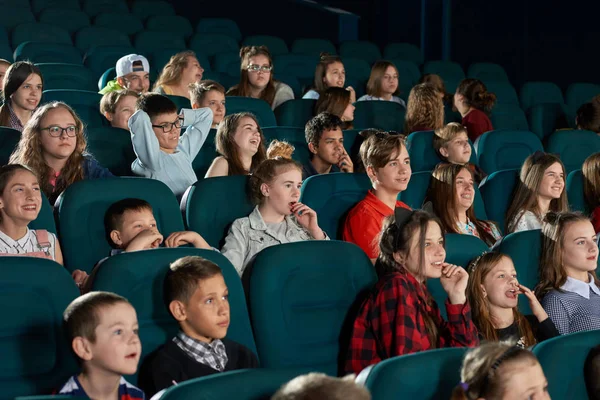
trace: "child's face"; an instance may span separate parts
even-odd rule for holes
[[[544,171],[544,175],[540,184],[538,192],[538,196],[551,200],[560,198],[565,186],[565,180],[564,171],[560,163],[556,162],[549,167]]]
[[[354,113],[355,107],[350,100],[344,111],[342,116],[340,118],[344,121],[353,121],[354,119]]]
[[[326,87],[344,87],[345,81],[345,77],[346,73],[344,67],[344,65],[340,62],[335,62],[328,65],[326,71],[325,77],[323,79]]]
[[[440,149],[440,153],[447,158],[448,162],[455,164],[465,164],[469,162],[471,155],[471,147],[469,143],[467,135],[465,132],[462,132]]]
[[[503,367],[510,368],[510,372],[502,374],[507,378],[503,385],[505,389],[502,395],[502,400],[525,399],[545,400],[550,398],[548,391],[548,382],[540,365],[537,361],[527,360],[513,362]]]
[[[404,265],[412,274],[417,275],[423,270],[425,278],[441,278],[442,265],[445,259],[446,252],[444,246],[444,239],[439,224],[434,221],[429,221],[425,238],[425,245],[424,258],[422,261],[424,264],[422,268],[419,264],[420,246],[419,240],[420,234],[420,230],[416,230],[410,239],[409,252],[405,259]]]
[[[158,140],[160,149],[168,153],[173,153],[177,147],[181,131],[181,127],[176,127],[172,125],[178,122],[180,118],[176,112],[170,113],[160,114],[156,116],[151,120],[154,131]],[[168,132],[164,132],[166,128]]]
[[[113,230],[111,233],[111,238],[116,245],[120,248],[126,248],[135,237],[141,232],[147,230],[157,230],[157,225],[152,210],[148,209],[143,209],[139,210],[129,210],[124,213],[122,217],[121,230]]]
[[[139,93],[144,93],[148,91],[150,86],[150,82],[149,73],[142,71],[135,71],[137,72],[132,72],[118,79],[122,82],[122,86],[127,89]]]
[[[200,82],[202,79],[204,70],[201,66],[199,62],[196,57],[188,56],[187,59],[187,63],[186,67],[182,70],[182,82],[187,85],[196,82]]]
[[[41,143],[43,151],[43,156],[46,161],[50,159],[63,161],[68,159],[72,155],[76,148],[77,142],[77,132],[71,133],[56,128],[77,128],[76,122],[72,114],[66,109],[62,107],[58,107],[47,112],[40,122],[40,126],[41,130],[40,135]],[[60,136],[56,137],[52,136],[51,131],[53,135],[59,134]]]
[[[230,308],[228,298],[228,289],[221,273],[199,282],[196,290],[185,306],[185,310],[186,318],[182,325],[186,334],[191,337],[204,342],[210,343],[214,339],[221,339],[226,336],[230,321]]]
[[[43,86],[42,85],[42,81],[40,76],[36,74],[30,74],[20,87],[18,88],[16,92],[11,95],[11,98],[13,105],[25,110],[34,111],[38,106],[41,100]]]
[[[598,254],[597,237],[593,226],[590,221],[576,221],[566,225],[564,234],[562,255],[564,268],[570,276],[581,275],[581,272],[589,272],[593,271],[597,268]]]
[[[213,125],[218,125],[222,121],[224,116],[226,112],[226,102],[224,94],[217,90],[209,90],[204,96],[200,105],[200,107],[209,107],[213,112]]]
[[[130,375],[136,372],[141,353],[141,343],[138,334],[138,322],[135,309],[128,303],[121,302],[111,306],[107,306],[98,310],[99,325],[95,329],[96,339],[94,343],[89,343],[90,349],[90,358],[87,365],[105,373],[112,373],[118,375]]]
[[[470,171],[463,167],[457,175],[455,180],[456,200],[455,208],[460,211],[465,211],[469,209],[472,205],[474,200],[474,182]]]
[[[119,101],[116,106],[114,114],[109,114],[107,117],[110,121],[112,127],[114,127],[128,130],[128,121],[132,114],[134,113],[136,104],[137,98],[133,96],[123,96]]]
[[[295,203],[299,201],[300,194],[300,190],[302,183],[302,176],[301,171],[294,167],[290,167],[277,175],[270,184],[263,184],[263,194],[265,194],[265,203],[275,210],[279,215],[288,215],[292,214],[291,208]]]
[[[378,182],[380,186],[391,192],[401,192],[406,190],[408,184],[411,176],[410,158],[405,146],[401,146],[395,156],[383,167],[373,172],[372,181]]]
[[[258,89],[264,89],[270,81],[271,77],[271,71],[248,71],[248,78],[250,85]],[[271,65],[267,56],[261,54],[249,58],[249,65],[256,65],[260,67],[267,67],[271,66]]]
[[[0,195],[0,214],[4,222],[9,219],[19,225],[25,226],[30,222],[36,219],[40,211],[42,202],[40,188],[37,178],[31,172],[24,170],[17,170],[12,177],[8,181],[4,190]]]
[[[240,120],[233,137],[235,143],[242,153],[252,156],[257,153],[261,140],[261,135],[258,129],[258,125],[254,119],[250,117],[242,117]]]
[[[323,131],[322,135],[317,147],[314,149],[316,152],[316,156],[326,163],[334,165],[338,163],[341,157],[345,152],[343,144],[343,133],[339,127],[335,129]]]
[[[486,274],[481,287],[491,308],[513,308],[518,306],[518,287],[517,274],[513,263],[508,257],[502,257],[500,261]]]
[[[399,78],[398,75],[398,71],[392,66],[388,66],[384,74],[381,79],[381,88],[383,93],[391,95],[395,93],[398,88],[398,82]]]

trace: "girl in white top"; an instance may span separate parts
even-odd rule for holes
[[[337,87],[344,88],[346,73],[341,58],[336,55],[331,55],[323,51],[320,55],[320,60],[315,69],[314,85],[312,89],[307,92],[303,97],[303,99],[319,99],[321,93],[330,87]],[[353,93],[352,102],[355,102],[356,96],[352,87],[348,85],[347,89]]]
[[[63,259],[59,243],[55,235],[44,230],[30,230],[27,225],[38,217],[42,205],[42,198],[40,186],[37,178],[31,170],[19,164],[11,164],[0,167],[0,256],[29,256],[50,259],[62,265]],[[78,286],[82,285],[87,277],[86,273],[76,269],[73,273],[73,278]]]
[[[377,61],[373,66],[371,72],[370,77],[367,83],[367,94],[359,98],[358,101],[389,101],[396,102],[406,109],[406,102],[397,96],[399,93],[399,74],[395,65],[388,61]]]
[[[565,188],[565,171],[563,163],[557,156],[537,151],[525,160],[520,172],[520,178],[513,196],[513,199],[506,216],[507,233],[529,230],[541,229],[543,219],[548,211],[563,212],[569,210]]]

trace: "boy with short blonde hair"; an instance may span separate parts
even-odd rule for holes
[[[475,180],[477,184],[481,182],[486,175],[484,171],[476,165],[469,162],[472,154],[472,149],[469,140],[466,127],[459,123],[453,122],[441,128],[436,130],[433,139],[433,146],[440,159],[444,162],[463,165],[467,165],[472,172]]]
[[[282,386],[270,400],[318,400],[322,399],[333,400],[371,400],[371,395],[367,389],[355,383],[355,375],[349,375],[343,378],[331,377],[322,373],[310,373],[295,378]]]

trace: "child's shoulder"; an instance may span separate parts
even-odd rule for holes
[[[123,377],[121,377],[119,385],[119,400],[144,400],[146,396],[144,392],[140,389],[134,385],[130,383]]]

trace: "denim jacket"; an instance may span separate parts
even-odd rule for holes
[[[301,227],[293,216],[286,216],[285,219],[287,226],[284,235],[279,235],[268,227],[264,221],[257,207],[256,207],[248,217],[240,218],[234,221],[225,240],[221,253],[228,258],[241,276],[246,268],[253,260],[257,253],[266,248],[274,245],[314,239],[308,231]],[[325,233],[325,241],[330,239]]]

